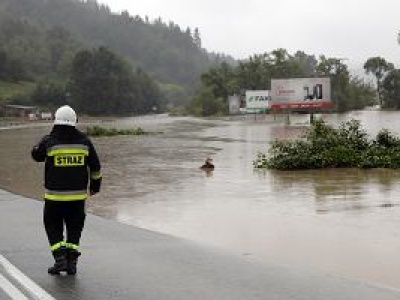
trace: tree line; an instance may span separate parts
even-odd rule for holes
[[[398,109],[400,105],[400,71],[395,69],[392,64],[379,57],[370,58],[364,65],[364,70],[376,77],[376,87],[359,78],[351,75],[346,64],[339,58],[311,55],[301,51],[291,54],[283,48],[251,56],[247,60],[237,61],[228,56],[208,52],[202,47],[200,30],[188,28],[183,29],[173,22],[166,23],[160,18],[151,20],[147,17],[133,16],[126,11],[118,14],[112,13],[107,6],[99,4],[94,0],[0,0],[0,80],[12,82],[30,81],[36,83],[36,89],[30,94],[10,101],[51,107],[67,102],[73,103],[86,113],[95,114],[126,114],[151,112],[156,106],[158,111],[175,106],[186,106],[190,112],[199,115],[226,114],[228,109],[227,100],[230,94],[243,94],[245,90],[270,89],[271,78],[330,76],[332,86],[332,99],[338,112],[361,108],[378,103],[383,107]]]
[[[66,83],[50,81],[40,81],[37,85],[30,98],[32,102],[43,107],[53,108],[63,104],[70,104],[81,113],[92,115],[123,115],[144,114],[163,109],[165,100],[156,82],[144,72],[140,68],[134,69],[125,59],[104,47],[100,47],[92,50],[83,50],[78,52],[73,59],[69,78]]]
[[[346,64],[339,58],[331,58],[321,55],[318,59],[314,56],[301,51],[291,54],[285,49],[277,49],[270,52],[251,56],[248,60],[240,61],[236,67],[223,62],[219,66],[211,68],[201,76],[201,85],[194,100],[189,108],[193,113],[201,115],[226,114],[228,105],[227,100],[229,95],[243,95],[246,90],[270,90],[271,78],[287,78],[327,76],[331,78],[332,99],[338,112],[364,108],[376,103],[376,92],[374,87],[360,78],[351,75]],[[366,64],[366,71],[371,72],[375,69]]]

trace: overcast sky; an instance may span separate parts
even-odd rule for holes
[[[112,0],[97,0],[101,3],[106,3],[115,13],[127,9],[132,15],[149,16],[150,20],[160,17],[166,22],[172,21],[178,24],[182,29],[199,27],[203,45],[208,51],[221,52],[231,55],[238,59],[247,58],[251,55],[269,52],[278,48],[286,48],[291,55],[298,50],[302,50],[309,54],[348,59],[346,63],[354,68],[359,67],[370,57],[381,56],[398,66],[400,65],[400,47],[397,43],[397,33],[400,29],[400,0],[256,0]]]

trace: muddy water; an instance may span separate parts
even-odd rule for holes
[[[265,152],[268,148],[268,142],[280,138],[293,138],[302,134],[307,126],[308,116],[292,117],[290,126],[286,126],[281,119],[274,121],[272,117],[214,121],[189,118],[169,118],[165,116],[153,116],[120,120],[103,125],[129,128],[139,126],[148,131],[159,132],[148,136],[100,138],[93,139],[103,163],[104,186],[101,194],[89,200],[89,210],[96,214],[125,223],[189,239],[226,250],[260,262],[272,261],[284,264],[301,266],[359,280],[364,280],[400,288],[400,170],[358,170],[348,169],[284,172],[252,169],[252,161],[258,151]],[[45,126],[27,129],[0,130],[0,186],[13,191],[40,199],[42,172],[41,166],[30,161],[29,152],[31,145],[50,128]],[[344,120],[355,118],[361,120],[370,135],[385,127],[396,133],[400,133],[400,113],[365,111],[342,115],[323,116],[328,123],[337,124]],[[213,157],[216,169],[209,174],[198,169],[205,158]]]

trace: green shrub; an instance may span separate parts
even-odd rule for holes
[[[400,140],[399,138],[395,136],[386,129],[383,129],[378,133],[376,137],[375,142],[378,145],[387,148],[400,147]]]
[[[128,135],[142,135],[147,134],[143,129],[139,127],[135,129],[123,129],[109,128],[111,129],[101,127],[99,126],[88,126],[86,130],[86,134],[90,136],[96,137],[107,136]]]
[[[342,123],[337,129],[328,125],[321,120],[317,120],[312,126],[309,132],[302,138],[290,141],[286,140],[273,142],[268,154],[259,153],[253,163],[255,168],[265,168],[286,170],[293,169],[346,168],[356,167],[363,168],[400,168],[400,139],[385,129],[381,130],[377,135],[375,140],[370,140],[366,132],[361,128],[360,121],[356,120],[352,120]]]

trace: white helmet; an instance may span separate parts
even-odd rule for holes
[[[56,113],[55,111],[55,116],[54,125],[62,125],[75,126],[77,121],[77,117],[75,112],[70,106],[66,105],[57,109]]]

